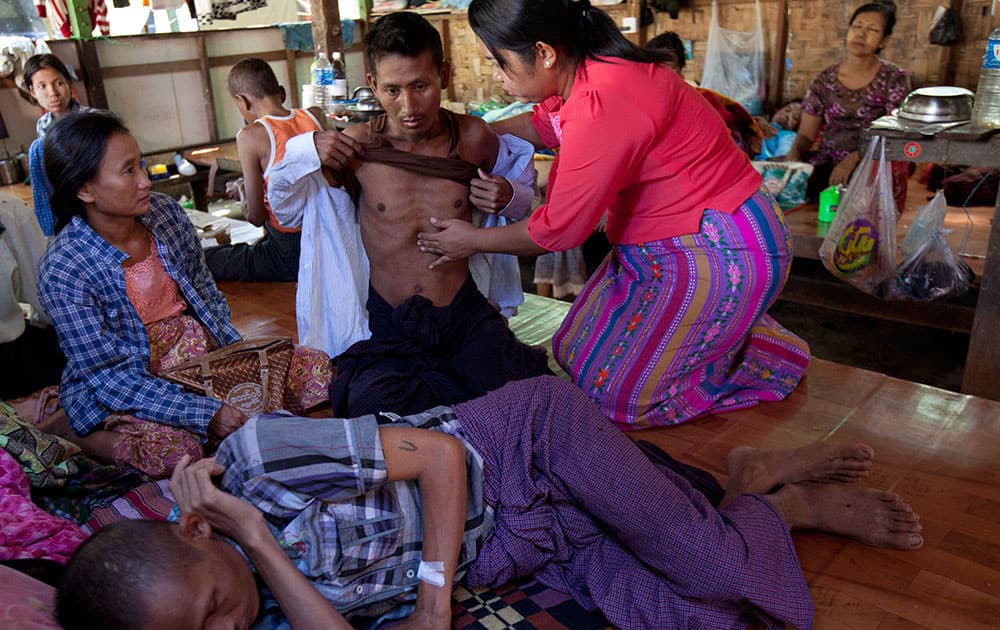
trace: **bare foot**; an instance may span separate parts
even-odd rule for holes
[[[860,443],[849,445],[841,445],[819,442],[790,450],[759,449],[748,447],[736,447],[727,456],[728,481],[726,499],[731,500],[742,494],[766,494],[781,485],[805,481],[822,482],[855,482],[867,476],[872,468],[874,452],[870,446]]]
[[[845,536],[871,546],[909,550],[916,549],[923,545],[919,516],[895,493],[874,489],[836,484],[821,484],[804,483],[785,486],[774,494],[764,496],[779,510],[791,529],[812,529]]]

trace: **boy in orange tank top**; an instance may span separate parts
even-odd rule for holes
[[[238,132],[236,139],[244,180],[244,211],[246,219],[253,224],[265,228],[264,238],[252,245],[240,244],[209,249],[205,251],[206,261],[215,280],[272,281],[297,281],[300,244],[300,229],[282,226],[274,214],[266,197],[266,183],[269,170],[283,159],[286,141],[302,133],[323,130],[324,115],[318,107],[290,110],[283,106],[286,94],[268,63],[258,58],[246,58],[234,65],[228,76],[228,89],[239,111],[248,125]]]

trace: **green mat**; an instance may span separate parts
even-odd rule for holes
[[[509,326],[519,340],[526,344],[544,346],[548,353],[550,369],[556,374],[565,378],[569,377],[554,360],[552,352],[552,336],[565,317],[572,303],[525,293],[525,301],[518,309],[517,314],[509,319]]]

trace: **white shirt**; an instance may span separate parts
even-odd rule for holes
[[[39,303],[37,287],[37,271],[38,263],[47,246],[47,241],[31,209],[22,201],[8,194],[0,193],[0,222],[4,229],[0,237],[0,343],[12,342],[23,334],[25,327],[25,318],[19,303],[23,302],[32,306],[33,320],[45,324],[50,323]]]
[[[346,190],[329,186],[323,174],[311,131],[287,141],[284,159],[271,169],[267,196],[275,215],[282,225],[302,228],[299,269],[296,299],[296,314],[299,343],[320,349],[335,357],[354,343],[370,336],[366,306],[370,276],[368,260],[362,244],[357,210]],[[506,135],[500,137],[500,145],[493,173],[508,178],[515,193],[506,207],[497,215],[488,216],[483,225],[502,225],[525,216],[535,194],[534,182],[533,145],[519,138]],[[516,257],[502,254],[477,255],[469,260],[471,274],[483,294],[500,305],[502,312],[513,313],[523,300]]]

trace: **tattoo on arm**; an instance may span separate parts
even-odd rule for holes
[[[400,450],[408,451],[412,452],[417,450],[417,446],[412,442],[404,439],[399,447]]]

